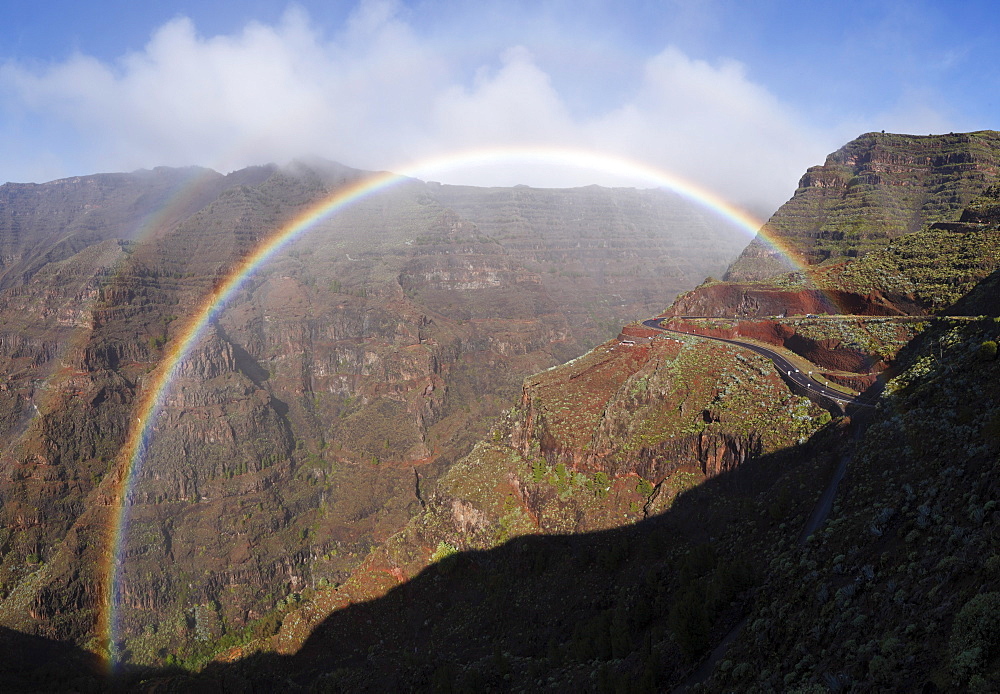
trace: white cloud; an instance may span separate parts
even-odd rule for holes
[[[792,110],[747,77],[741,64],[728,60],[715,65],[689,58],[676,49],[668,48],[647,62],[642,88],[633,100],[591,125],[595,137],[607,138],[617,148],[637,157],[645,156],[672,170],[725,191],[738,202],[756,204],[768,201],[776,206],[793,192],[796,180],[810,164],[821,163],[822,158],[836,143],[799,120]]]
[[[236,35],[202,37],[188,19],[177,19],[157,29],[144,49],[110,65],[81,54],[43,70],[11,62],[0,68],[0,90],[21,109],[76,129],[79,150],[72,154],[76,173],[198,163],[223,170],[302,156],[322,156],[363,168],[387,169],[397,162],[469,147],[545,144],[593,149],[634,158],[708,186],[729,199],[764,210],[772,209],[789,196],[799,175],[841,142],[821,136],[796,117],[794,111],[748,77],[739,63],[697,61],[669,47],[639,67],[638,88],[626,98],[582,114],[572,112],[549,74],[527,50],[513,45],[500,56],[499,66],[481,66],[471,84],[463,81],[467,66],[449,63],[447,47],[421,36],[391,2],[362,2],[342,32],[326,39],[302,11],[291,10],[278,25],[249,24]],[[548,180],[550,185],[579,184],[578,175]],[[588,75],[580,74],[575,88],[586,87]]]
[[[438,138],[447,135],[453,145],[462,146],[489,145],[499,143],[540,144],[568,144],[573,140],[577,126],[571,120],[559,95],[552,86],[549,76],[534,64],[531,54],[522,47],[513,47],[502,56],[502,68],[492,75],[484,68],[478,72],[472,89],[453,86],[436,98],[432,128]]]

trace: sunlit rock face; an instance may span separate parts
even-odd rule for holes
[[[856,258],[884,245],[885,241],[934,222],[957,220],[965,206],[1000,177],[1000,133],[993,131],[927,136],[867,133],[829,155],[824,165],[810,168],[802,178],[793,197],[780,208],[767,223],[767,234],[799,264],[814,265],[829,260]],[[749,245],[724,276],[731,282],[757,281],[797,269],[768,244],[758,239]]]

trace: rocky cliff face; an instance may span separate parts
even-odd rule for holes
[[[26,184],[8,183],[0,187],[0,288],[22,285],[39,269],[51,263],[66,260],[85,248],[103,240],[113,239],[132,240],[162,233],[204,207],[234,185],[257,185],[274,172],[273,168],[259,167],[224,176],[209,170],[192,167],[185,169],[160,168],[128,174],[105,174],[64,179],[44,184]]]
[[[308,587],[345,582],[374,544],[392,535],[424,507],[437,479],[486,432],[486,422],[517,396],[524,376],[573,357],[635,313],[654,313],[666,288],[721,269],[741,243],[738,236],[716,231],[695,242],[679,241],[667,223],[684,219],[710,228],[696,213],[671,211],[678,202],[656,191],[487,191],[431,186],[413,180],[327,220],[252,277],[177,372],[135,485],[121,591],[121,651],[128,660],[156,663],[169,654],[199,658],[221,638],[235,639]],[[195,170],[87,177],[37,186],[4,186],[0,234],[4,244],[0,320],[3,544],[0,622],[20,629],[87,643],[103,599],[98,572],[122,445],[154,368],[200,302],[246,253],[281,224],[360,172],[323,165],[253,169],[225,176]],[[478,196],[505,198],[504,213],[532,220],[516,233],[499,233],[501,214],[491,211],[481,224],[466,215]],[[603,213],[602,222],[581,223],[580,200]]]
[[[703,210],[684,204],[673,192],[602,188],[593,186],[564,191],[518,187],[511,189],[480,189],[457,186],[431,186],[430,193],[500,243],[540,277],[547,293],[560,305],[569,307],[569,321],[596,336],[591,345],[614,334],[623,322],[616,315],[648,316],[662,309],[664,297],[672,297],[702,281],[696,269],[703,264],[726,265],[734,258],[731,236]],[[663,235],[660,229],[684,229],[686,233]],[[581,307],[578,298],[581,294],[596,297]]]
[[[930,136],[915,136],[868,132],[830,155],[822,166],[811,167],[802,178],[793,197],[778,210],[766,224],[768,233],[788,249],[796,261],[811,266],[831,259],[860,257],[904,233],[918,231],[931,222],[957,220],[966,205],[999,177],[1000,135],[992,130],[971,133]],[[750,244],[726,273],[725,280],[740,282],[761,280],[796,269],[759,238]]]
[[[520,403],[498,422],[489,437],[446,473],[423,511],[371,555],[337,591],[318,591],[305,605],[286,616],[274,644],[282,652],[293,653],[331,612],[381,595],[400,582],[416,576],[445,551],[491,549],[518,536],[536,533],[549,535],[580,534],[632,524],[670,509],[682,493],[709,480],[735,474],[744,466],[804,441],[831,418],[808,400],[791,393],[768,360],[733,347],[693,337],[674,339],[659,333],[646,337],[636,335],[608,342],[565,365],[526,379]]]
[[[991,310],[987,278],[1000,267],[995,209],[997,200],[995,154],[999,140],[993,131],[957,135],[918,137],[880,134],[865,135],[832,154],[824,166],[810,169],[793,197],[767,222],[770,230],[802,267],[794,268],[757,238],[727,272],[725,282],[710,280],[678,297],[666,315],[764,319],[769,317],[820,314],[884,316],[916,316],[947,312],[980,313]]]
[[[735,317],[758,318],[782,315],[833,314],[888,316],[922,315],[927,311],[912,295],[874,289],[865,293],[845,291],[838,288],[820,289],[811,281],[809,286],[770,286],[758,283],[748,284],[725,282],[706,282],[695,289],[680,295],[669,308],[665,315],[729,318]]]
[[[562,464],[568,469],[608,473],[612,478],[635,474],[658,483],[681,466],[693,466],[710,477],[797,438],[791,421],[804,403],[790,394],[768,361],[747,355],[727,346],[686,337],[680,340],[662,336],[628,339],[605,345],[564,367],[528,379],[522,399],[524,420],[513,428],[512,444],[525,458],[542,457],[551,468]],[[772,403],[764,411],[750,405],[758,397]],[[741,411],[740,420],[730,419],[726,413]]]

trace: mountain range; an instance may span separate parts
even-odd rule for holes
[[[1000,308],[997,304],[1000,134],[987,131],[934,137],[867,133],[815,166],[740,256],[745,240],[666,192],[617,189],[477,189],[407,181],[330,219],[253,275],[178,368],[130,501],[113,655],[120,661],[116,686],[147,691],[204,689],[658,691],[991,691],[1000,675],[1000,568],[996,536]],[[107,684],[89,653],[107,656],[95,625],[106,605],[99,568],[120,451],[150,375],[201,300],[267,235],[321,197],[365,174],[338,165],[314,163],[219,173],[168,169],[0,188],[0,327],[3,544],[0,637],[24,657],[8,679],[22,688],[96,690]],[[799,388],[766,357],[740,345],[762,345],[845,394],[846,406]],[[638,322],[656,315],[667,332]],[[53,662],[76,662],[72,676]]]

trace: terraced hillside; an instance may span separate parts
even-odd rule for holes
[[[431,195],[476,225],[482,232],[495,239],[540,276],[549,293],[560,305],[577,306],[579,292],[604,298],[569,316],[574,324],[602,326],[611,330],[597,336],[600,341],[617,332],[622,322],[615,320],[611,305],[617,301],[621,312],[637,317],[661,311],[665,297],[671,298],[702,281],[698,269],[704,264],[725,266],[735,257],[731,241],[713,221],[710,212],[694,206],[675,204],[680,201],[667,191],[657,195],[634,189],[605,189],[595,186],[566,190],[549,190],[520,187],[509,189],[485,189],[457,186],[432,186]],[[658,229],[684,230],[669,236],[657,233]],[[606,240],[609,236],[617,240],[611,247]]]
[[[935,222],[957,220],[964,208],[990,185],[996,182],[1000,173],[1000,134],[992,130],[969,133],[922,136],[868,132],[830,155],[823,165],[810,168],[800,181],[794,196],[773,215],[766,225],[768,235],[778,240],[780,246],[790,251],[797,262],[812,265],[840,259],[857,258],[886,245],[887,241]],[[747,247],[723,278],[733,282],[749,282],[766,279],[793,269],[783,257],[758,238]]]
[[[670,315],[741,316],[761,318],[776,315],[800,315],[815,313],[887,316],[926,315],[938,313],[975,314],[989,312],[996,303],[989,298],[991,282],[984,283],[1000,266],[1000,218],[997,214],[1000,189],[992,185],[974,199],[955,221],[939,222],[888,240],[861,257],[773,276],[765,281],[747,282],[721,282],[710,280],[678,297],[668,311]]]

